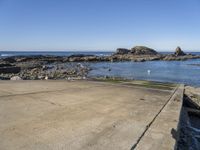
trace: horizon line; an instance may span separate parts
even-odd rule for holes
[[[12,49],[2,50],[0,48],[0,52],[114,52],[117,50],[110,50],[106,49],[100,50],[101,49],[95,50],[88,50],[72,49],[71,50],[65,49],[32,49],[24,50],[26,49],[14,50],[15,49],[11,50]],[[158,52],[175,52],[175,50],[165,50],[161,49],[159,50],[153,49],[156,50]],[[200,52],[200,50],[187,50],[181,49],[185,52]]]

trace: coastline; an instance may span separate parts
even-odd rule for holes
[[[126,68],[124,71],[128,71],[128,65],[130,68],[134,67],[138,67],[136,68],[142,67],[153,72],[151,73],[158,72],[149,64],[155,65],[162,64],[166,67],[170,67],[170,65],[175,63],[172,61],[157,60],[154,56],[134,56],[134,58],[137,58],[137,61],[125,61],[120,59],[116,59],[119,61],[105,61],[105,59],[97,59],[100,61],[94,61],[98,56],[89,56],[81,55],[81,57],[76,55],[74,56],[67,56],[69,57],[63,56],[64,57],[56,56],[43,56],[16,56],[0,59],[0,72],[1,72],[0,76],[2,80],[10,80],[12,77],[17,76],[24,80],[35,80],[54,79],[70,79],[75,78],[80,79],[84,79],[88,77],[88,74],[95,74],[91,77],[98,77],[98,71],[96,74],[96,69],[100,71],[99,74],[102,70],[102,77],[117,77],[113,71],[118,71],[114,68],[119,67]],[[199,67],[195,61],[188,61],[188,64],[186,63],[187,61],[180,61],[180,58],[184,58],[187,56],[180,56],[175,58],[186,65],[190,68],[195,68]],[[153,61],[143,61],[144,57],[149,60],[155,60]],[[129,72],[135,74],[135,70]],[[121,74],[120,77],[127,77]],[[169,65],[167,66],[164,65],[168,62]],[[177,67],[179,67],[178,62],[177,60]],[[134,74],[133,79],[136,78]],[[103,56],[99,58],[105,58]],[[153,57],[154,59],[148,59]],[[150,66],[147,68],[147,64]],[[166,71],[161,68],[157,68]],[[173,75],[176,72],[172,72]],[[122,71],[123,72],[123,69],[119,69]],[[184,71],[183,69],[179,72]],[[187,67],[185,65],[185,70]],[[155,76],[154,80],[157,78]],[[140,78],[143,80],[145,78]],[[140,77],[139,73],[138,77]],[[197,56],[194,57],[197,58]],[[135,79],[141,79],[137,78]]]
[[[132,72],[126,72],[132,74],[131,77],[125,74],[120,74],[122,71],[128,71],[123,69],[119,72],[113,72],[117,66],[118,63],[125,63],[118,67],[128,69],[125,65],[129,66],[130,68],[135,67],[141,67],[137,65],[129,65],[125,62],[141,62],[141,64],[144,62],[156,62],[151,64],[153,65],[163,64],[163,62],[182,61],[200,59],[200,55],[188,54],[184,53],[179,46],[174,53],[168,54],[162,54],[150,48],[142,46],[137,46],[129,50],[121,48],[116,50],[116,52],[110,55],[100,55],[82,54],[78,54],[66,56],[47,55],[35,55],[17,56],[13,56],[2,58],[0,58],[0,80],[46,80],[50,79],[54,80],[67,79],[65,80],[80,79],[85,79],[93,77],[98,77],[109,78],[113,77],[115,78],[119,77],[123,78],[132,79],[151,80],[150,76],[151,72],[153,73],[158,71],[156,70],[149,65],[142,65],[140,66],[147,69],[142,72],[146,71],[146,78],[144,78],[144,73],[137,76],[135,76],[136,70]],[[101,66],[96,65],[97,69],[106,68],[103,70],[99,70],[100,72],[104,70],[104,73],[98,75],[98,71],[95,75],[95,64],[97,64],[106,63],[109,65]],[[162,80],[158,75],[151,79],[155,81],[161,81],[166,82],[166,80]],[[191,63],[187,64],[193,67],[199,67],[199,64]],[[175,74],[178,68],[174,68],[174,72],[170,73]],[[168,82],[176,82],[173,78]],[[158,68],[158,70],[163,71],[162,68]],[[163,67],[170,67],[170,62],[169,65]],[[111,64],[115,64],[116,61],[116,67]],[[161,74],[160,76],[165,76],[165,74]],[[184,70],[180,70],[179,72],[186,71]],[[178,63],[176,67],[179,67]],[[112,69],[111,65],[114,67]],[[180,81],[176,83],[181,83]],[[166,72],[169,76],[168,72]],[[184,68],[187,69],[187,67]]]

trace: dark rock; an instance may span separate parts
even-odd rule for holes
[[[0,73],[18,73],[22,70],[21,69],[20,67],[12,66],[10,67],[1,67],[0,69]]]
[[[0,76],[0,80],[10,80],[10,78],[6,76]]]
[[[12,64],[8,63],[0,63],[0,67],[7,67],[14,66]]]
[[[131,51],[130,50],[123,48],[119,48],[116,50],[116,54],[127,54]]]
[[[131,49],[131,53],[137,55],[157,55],[158,53],[153,49],[143,46],[136,46]]]
[[[180,47],[177,47],[175,51],[175,56],[182,56],[186,55],[181,49]]]
[[[38,61],[46,61],[48,63],[57,62],[61,62],[63,59],[63,57],[58,56],[54,56],[46,55],[48,56],[38,55],[35,55],[31,56],[14,56],[11,58],[15,59],[16,62],[23,62]]]
[[[8,58],[4,58],[3,61],[10,63],[15,63],[16,62],[15,58],[11,57],[6,57]]]

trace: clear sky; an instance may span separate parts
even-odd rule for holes
[[[174,50],[179,45],[185,50],[200,50],[200,0],[0,0],[0,50],[114,50],[119,47],[131,48],[136,45],[143,45],[151,47],[157,50]]]

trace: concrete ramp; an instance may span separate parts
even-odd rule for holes
[[[178,136],[178,129],[177,131],[179,120],[183,99],[184,85],[180,85],[175,91],[175,92],[169,100],[163,107],[159,113],[158,113],[144,132],[137,143],[136,143],[132,149],[143,150],[171,150],[175,148],[176,143]]]
[[[175,141],[172,135],[177,126],[181,104],[182,86],[178,88],[173,85],[159,83],[155,86],[143,82],[137,83],[118,83],[90,81],[75,81],[71,82],[67,81],[0,81],[0,149],[5,150],[85,150],[101,150],[112,149],[116,150],[139,149],[172,149],[174,145]]]

